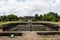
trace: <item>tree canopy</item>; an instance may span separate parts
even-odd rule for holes
[[[1,16],[0,17],[0,21],[14,21],[18,20],[18,17],[16,15],[12,14],[9,15],[5,16],[7,15]]]
[[[31,20],[36,21],[58,21],[60,19],[60,15],[59,17],[58,14],[54,12],[49,12],[43,15],[40,15],[40,16],[37,14],[35,14],[34,18]],[[19,20],[19,17],[13,14],[8,15],[0,16],[0,21],[15,21]]]
[[[35,15],[35,20],[46,21],[58,21],[58,14],[53,12],[48,12],[48,13],[43,15],[37,16],[39,14]]]

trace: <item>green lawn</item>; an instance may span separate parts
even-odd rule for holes
[[[0,26],[1,25],[12,23],[20,23],[18,22],[25,23],[22,21],[8,21],[6,22],[0,22]],[[59,26],[60,26],[60,22],[54,22],[42,21],[36,21],[32,23],[38,22],[36,23],[46,23],[57,24]]]
[[[36,21],[39,23],[46,23],[57,24],[59,26],[60,26],[60,22],[54,22],[42,21]]]
[[[12,23],[17,23],[22,21],[8,21],[6,22],[0,22],[0,26],[1,25]]]

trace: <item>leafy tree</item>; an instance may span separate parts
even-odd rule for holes
[[[42,19],[42,15],[40,15],[39,18],[40,22]]]
[[[56,16],[54,17],[58,18],[58,14],[53,12],[50,12],[46,14],[49,16],[50,15]]]
[[[58,21],[58,14],[53,12],[49,12],[49,13],[42,15],[44,16],[40,15],[39,20],[46,21]]]
[[[18,20],[18,17],[16,15],[12,14],[9,15],[5,16],[7,15],[1,16],[0,17],[0,21],[14,21]]]
[[[12,14],[8,15],[9,22],[10,21],[14,21],[18,20],[18,17],[15,15]]]
[[[56,20],[55,16],[51,15],[50,17],[49,15],[49,21],[56,21]]]
[[[58,17],[58,14],[53,12],[48,12],[50,13],[47,13],[45,17],[46,17],[47,21],[57,21]]]
[[[39,19],[39,18],[38,14],[35,14],[35,21],[38,21]]]

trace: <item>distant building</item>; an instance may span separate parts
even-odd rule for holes
[[[21,21],[25,21],[25,18],[24,17],[20,17],[19,20]]]
[[[24,16],[25,20],[28,21],[30,19],[31,20],[35,17],[33,16]]]
[[[35,17],[33,16],[23,16],[25,17],[20,17],[19,20],[24,21],[28,21],[30,19],[31,20]]]

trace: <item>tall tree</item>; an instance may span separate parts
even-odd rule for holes
[[[42,15],[40,15],[39,18],[40,22],[42,19]]]
[[[39,19],[39,18],[38,14],[35,14],[35,21],[38,21]]]

